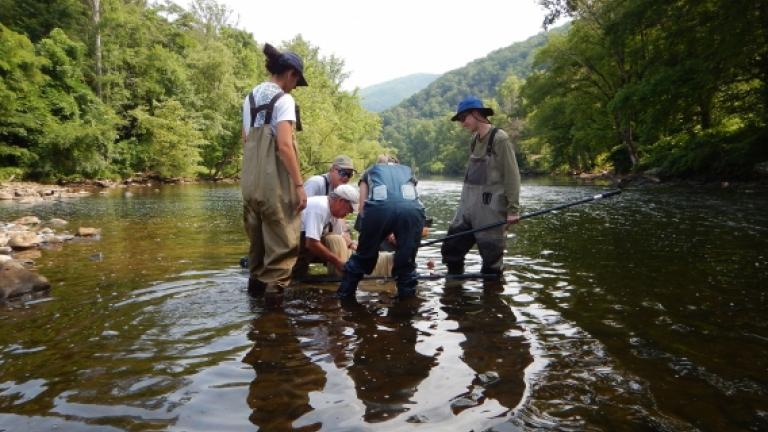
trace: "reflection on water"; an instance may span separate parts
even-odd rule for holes
[[[254,345],[242,361],[253,366],[257,377],[249,385],[248,405],[251,409],[250,421],[264,430],[283,430],[290,429],[293,422],[306,413],[312,410],[309,397],[309,393],[323,391],[326,379],[322,369],[305,354],[303,345],[296,335],[290,318],[283,310],[266,312],[253,321],[250,337]],[[313,424],[299,430],[314,430]]]
[[[576,207],[526,221],[511,231],[505,261],[507,271],[502,282],[423,280],[416,299],[400,303],[389,298],[394,288],[385,283],[359,293],[359,304],[341,304],[331,296],[334,286],[298,287],[287,294],[282,308],[267,307],[245,293],[246,276],[236,264],[247,246],[241,225],[239,192],[236,186],[188,186],[136,189],[131,196],[115,190],[106,196],[31,206],[0,202],[0,221],[28,214],[66,218],[73,230],[82,225],[102,228],[101,240],[69,243],[59,250],[43,250],[37,269],[53,282],[52,297],[25,304],[5,305],[0,313],[0,430],[134,431],[139,430],[229,431],[256,430],[356,431],[427,430],[531,430],[674,431],[767,430],[768,308],[764,287],[768,285],[768,195],[763,191],[718,191],[660,187],[629,191],[610,201]],[[447,181],[421,181],[419,188],[435,227],[432,238],[444,235],[458,200],[460,183]],[[527,212],[590,196],[606,188],[528,181],[521,194]],[[425,274],[429,258],[439,263],[439,244],[420,250],[417,269]],[[467,272],[480,271],[480,258],[474,251],[467,258]]]
[[[418,310],[420,298],[398,303],[382,311],[367,311],[363,305],[346,306],[350,313],[346,315],[346,321],[350,323],[354,336],[352,361],[348,369],[349,376],[354,381],[357,397],[365,405],[364,421],[371,423],[382,422],[410,410],[408,405],[414,405],[413,396],[419,385],[428,375],[435,362],[434,355],[425,355],[416,350],[418,330],[413,324],[414,315]]]
[[[482,404],[487,399],[497,401],[501,406],[509,410],[517,406],[521,401],[525,386],[521,378],[531,361],[530,349],[521,329],[514,324],[517,320],[512,310],[501,295],[505,291],[501,281],[486,281],[479,289],[471,289],[456,281],[448,281],[444,286],[440,302],[446,315],[444,319],[455,322],[458,326],[454,331],[462,333],[465,339],[460,345],[463,359],[470,368],[475,372],[475,376],[466,392],[456,397],[452,404],[454,412]]]

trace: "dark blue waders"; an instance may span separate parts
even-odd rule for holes
[[[360,280],[367,274],[371,273],[375,267],[378,259],[380,243],[391,233],[395,235],[397,246],[394,255],[393,276],[396,280],[399,298],[414,295],[417,282],[415,259],[421,239],[421,234],[425,221],[425,210],[416,195],[415,184],[409,167],[402,165],[376,164],[368,172],[369,195],[360,218],[360,233],[357,250],[345,264],[343,277],[337,292],[338,298],[353,298]]]

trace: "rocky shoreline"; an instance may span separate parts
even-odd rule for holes
[[[0,183],[0,201],[8,201],[12,200],[20,204],[31,204],[44,201],[48,201],[72,198],[77,198],[91,194],[93,192],[81,187],[74,187],[42,184],[26,182],[14,182],[12,183]]]
[[[47,279],[35,271],[35,260],[41,256],[40,248],[56,247],[77,237],[84,237],[98,239],[100,232],[98,228],[79,227],[73,232],[67,230],[68,221],[58,218],[42,221],[37,216],[29,214],[12,221],[0,221],[0,302],[24,298],[49,291],[51,287]],[[71,187],[30,183],[1,183],[0,188],[0,201],[13,201],[19,204],[31,204],[39,202],[83,197],[94,193],[79,186],[75,188]]]
[[[119,182],[108,180],[86,180],[61,184],[45,184],[33,182],[9,181],[0,183],[0,201],[14,201],[20,204],[31,204],[39,202],[83,197],[96,193],[101,193],[113,188],[125,188],[135,186],[151,187],[166,184],[183,184],[198,183],[203,181],[181,178],[162,178],[150,176],[139,176],[126,179]],[[225,179],[218,182],[225,182],[230,181]]]
[[[593,173],[570,173],[567,177],[586,183],[603,183],[610,184],[620,189],[631,187],[675,186],[695,188],[733,190],[763,190],[768,189],[768,177],[760,177],[749,180],[739,179],[686,178],[669,178],[658,176],[651,172],[631,174],[616,174],[604,171]]]
[[[40,248],[49,247],[55,247],[78,237],[97,239],[101,232],[98,228],[79,227],[74,234],[66,230],[67,221],[56,218],[44,221],[33,215],[27,215],[11,222],[0,221],[0,301],[21,297],[50,289],[50,284],[47,279],[34,271],[35,265],[35,260],[41,256]]]

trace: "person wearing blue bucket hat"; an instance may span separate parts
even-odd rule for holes
[[[291,281],[291,271],[298,257],[301,220],[300,212],[308,205],[299,163],[298,148],[295,132],[302,130],[298,107],[290,92],[298,86],[307,86],[303,62],[297,54],[290,52],[281,52],[267,42],[263,49],[266,59],[266,68],[271,75],[270,79],[256,86],[245,98],[243,105],[243,123],[242,134],[244,145],[241,178],[241,188],[244,204],[244,226],[250,242],[248,262],[250,276],[247,290],[253,295],[268,293],[280,294]]]
[[[490,108],[485,106],[479,98],[472,96],[459,101],[455,115],[450,120],[460,122],[463,127],[472,133],[470,144],[470,155],[463,183],[459,206],[449,227],[447,236],[454,235],[505,220],[507,225],[519,222],[519,213],[520,175],[512,143],[506,132],[493,126],[488,119],[495,112]],[[502,276],[503,253],[505,244],[505,225],[500,225],[495,227],[470,234],[456,236],[444,241],[441,248],[442,260],[446,266],[449,274],[460,274],[464,272],[464,259],[469,250],[476,244],[482,259],[481,273]]]
[[[494,111],[490,108],[484,107],[482,101],[475,97],[468,97],[459,102],[457,109],[457,113],[451,118],[451,121],[458,121],[462,115],[466,115],[472,110],[476,111],[486,118],[494,115]]]

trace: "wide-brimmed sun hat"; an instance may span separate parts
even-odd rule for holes
[[[471,96],[462,100],[458,105],[456,114],[451,118],[451,121],[458,121],[461,114],[468,111],[472,110],[476,110],[480,112],[484,117],[489,117],[494,115],[494,111],[490,108],[484,107],[482,101],[476,97]]]

